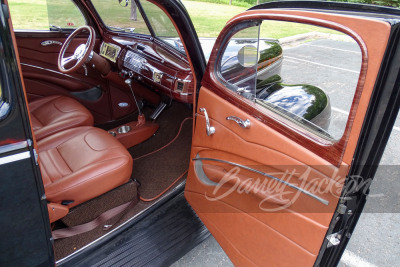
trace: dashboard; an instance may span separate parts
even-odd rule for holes
[[[189,64],[185,56],[166,45],[158,44],[151,40],[137,40],[125,37],[115,36],[106,39],[101,45],[100,50],[100,55],[110,61],[114,70],[118,72],[121,78],[131,78],[140,83],[156,91],[159,91],[178,101],[188,103],[193,103],[194,79]]]

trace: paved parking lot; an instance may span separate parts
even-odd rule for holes
[[[352,238],[343,256],[339,266],[400,266],[400,242],[400,192],[400,118],[396,122],[376,176],[372,184],[371,189],[364,212],[360,219]],[[308,83],[319,87],[329,94],[332,105],[332,117],[329,131],[331,135],[337,138],[341,136],[346,122],[356,86],[361,62],[361,55],[357,44],[353,42],[322,39],[291,46],[284,46],[285,61],[281,71],[285,83],[293,84],[298,83]],[[210,237],[208,239],[178,261],[172,266],[233,266],[214,238]]]
[[[284,82],[290,84],[310,84],[318,87],[324,90],[330,98],[332,109],[331,123],[329,129],[329,133],[338,140],[343,134],[357,84],[361,65],[361,53],[358,45],[354,42],[349,42],[321,39],[299,45],[292,47],[284,48],[284,63],[282,69],[282,77]]]

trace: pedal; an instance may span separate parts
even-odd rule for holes
[[[153,113],[150,117],[150,119],[155,120],[167,106],[168,105],[164,102],[161,102],[158,107],[157,107]]]

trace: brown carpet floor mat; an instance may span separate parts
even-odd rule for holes
[[[135,158],[153,151],[158,149],[162,147],[171,141],[177,134],[181,123],[185,118],[193,116],[192,108],[190,108],[186,105],[182,103],[177,102],[173,102],[173,104],[169,107],[164,110],[155,121],[155,122],[159,124],[159,129],[154,136],[147,140],[129,149],[129,151],[134,159]],[[149,118],[149,110],[146,109],[143,111],[147,119]],[[134,165],[135,168],[135,162]]]
[[[131,201],[138,197],[137,194],[137,185],[134,181],[129,181],[129,182],[110,191],[94,199],[88,201],[78,206],[71,209],[67,216],[66,216],[60,220],[67,226],[70,227],[82,224],[93,220],[103,213],[113,208],[123,204]]]
[[[161,147],[157,150],[143,156],[134,157],[132,178],[136,179],[140,184],[138,189],[141,200],[150,201],[158,197],[174,183],[185,175],[189,165],[190,150],[192,135],[192,118],[189,118],[182,121],[180,129],[177,132],[176,138],[165,144],[165,147]]]
[[[130,180],[128,183],[114,189],[98,197],[73,208],[66,217],[65,217],[60,221],[64,223],[64,226],[73,226],[85,223],[91,221],[104,212],[115,207],[128,202],[138,197],[137,192],[137,184]],[[76,250],[84,246],[106,233],[101,226],[88,232],[67,238],[55,240],[54,247],[56,260],[63,258],[72,253]],[[109,220],[106,224],[117,225],[126,220],[124,217],[118,216]],[[118,224],[115,224],[117,220]]]
[[[54,245],[55,257],[56,261],[57,261],[71,254],[77,250],[87,245],[107,233],[102,227],[98,227],[90,231],[74,236],[67,238],[55,240]],[[139,201],[139,202],[133,209],[129,211],[121,218],[116,217],[109,220],[105,224],[113,225],[113,227],[108,230],[109,231],[115,228],[142,211],[150,206],[152,202],[143,202]]]

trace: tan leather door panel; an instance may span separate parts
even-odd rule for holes
[[[337,207],[350,166],[372,91],[386,47],[390,29],[387,23],[359,17],[353,17],[317,12],[286,10],[255,10],[236,17],[229,22],[218,38],[214,48],[199,92],[191,155],[191,160],[185,192],[185,197],[219,243],[235,265],[278,266],[312,266],[316,260]],[[358,43],[362,52],[362,64],[360,74],[345,131],[341,139],[333,142],[315,136],[271,111],[261,110],[254,102],[244,99],[235,92],[227,89],[217,74],[216,63],[220,51],[224,51],[219,46],[236,24],[251,19],[271,19],[312,24],[340,30],[349,35]],[[250,122],[250,127],[244,128],[234,121],[226,119],[231,115]],[[204,108],[209,116],[210,126],[215,127],[215,134],[208,135],[206,129],[207,125]]]
[[[273,180],[254,172],[236,167],[226,163],[207,160],[201,160],[204,173],[213,182],[221,184],[217,191],[215,186],[205,184],[201,180],[195,166],[199,160],[192,160],[188,176],[194,178],[187,181],[185,196],[214,236],[224,238],[229,249],[224,248],[230,257],[234,257],[234,263],[252,263],[263,266],[267,261],[272,266],[283,264],[299,264],[298,258],[306,265],[310,265],[314,262],[337,203],[337,197],[331,192],[341,192],[343,181],[329,178],[344,177],[349,168],[346,164],[336,168],[289,139],[272,130],[236,107],[220,98],[204,87],[200,91],[198,108],[206,106],[211,120],[211,125],[215,127],[217,133],[208,137],[205,130],[205,117],[198,113],[192,147],[191,158],[210,158],[240,164],[287,181],[294,185],[301,185],[311,192],[314,184],[324,182],[323,186],[314,194],[329,205],[287,186],[278,184]],[[243,129],[233,122],[225,119],[231,115],[251,120],[251,129]],[[220,182],[231,170],[239,172],[234,176],[240,178]],[[291,177],[282,177],[287,170],[297,172]],[[290,251],[291,257],[284,253],[278,251]],[[264,183],[265,187],[258,190],[256,188]],[[224,237],[228,231],[230,237]],[[262,248],[257,248],[258,244],[262,244]],[[307,174],[300,178],[299,174]]]

